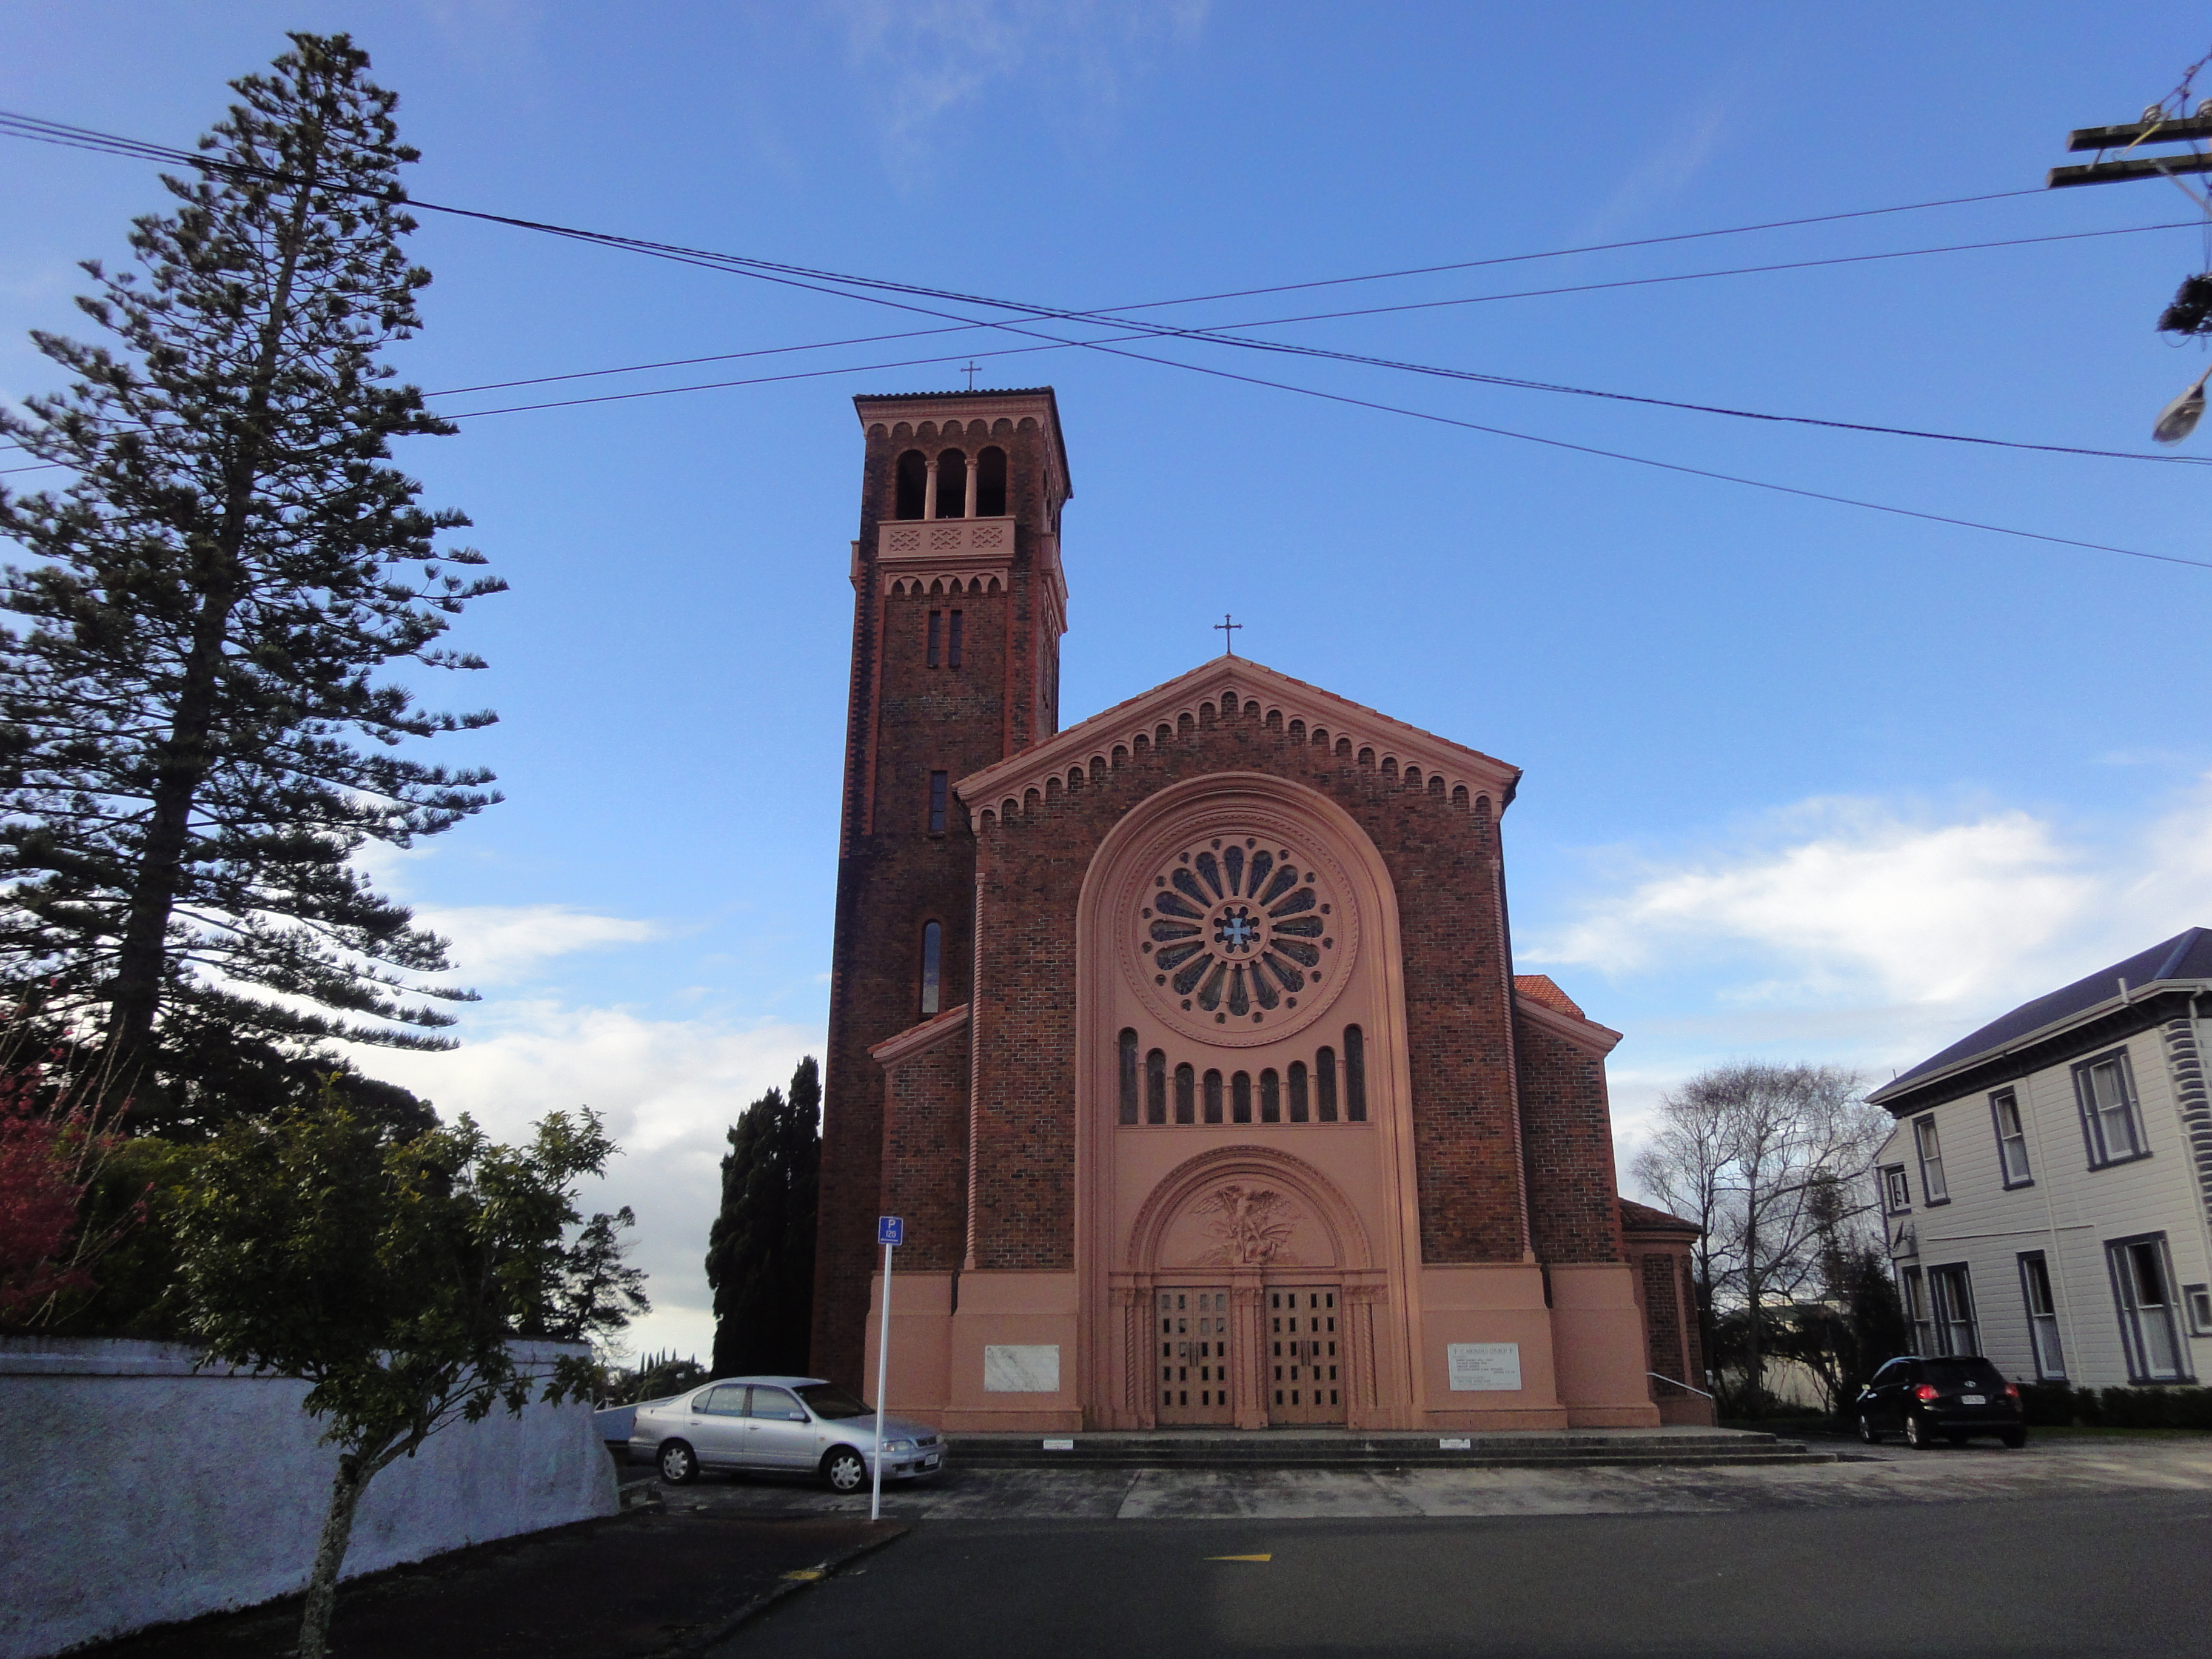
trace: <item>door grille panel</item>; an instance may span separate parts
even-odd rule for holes
[[[1164,1425],[1228,1425],[1234,1421],[1231,1321],[1229,1290],[1211,1286],[1165,1288],[1158,1291],[1152,1341],[1157,1421]]]
[[[1269,1421],[1274,1424],[1341,1424],[1345,1419],[1346,1369],[1337,1291],[1332,1287],[1271,1287],[1267,1292],[1267,1400]]]

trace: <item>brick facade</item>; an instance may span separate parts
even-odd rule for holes
[[[1389,769],[1347,737],[1317,744],[1301,722],[1272,723],[1258,702],[1229,695],[1163,734],[1156,731],[1109,754],[1108,764],[1054,777],[1017,818],[992,815],[979,832],[977,1012],[977,1266],[1066,1268],[1073,1261],[1075,939],[1072,920],[1092,854],[1107,832],[1136,803],[1176,782],[1225,770],[1268,772],[1314,787],[1343,805],[1378,848],[1399,892],[1422,895],[1415,913],[1401,919],[1423,1260],[1437,1263],[1521,1261],[1527,1249],[1505,933],[1496,830],[1485,815]],[[1610,1189],[1612,1155],[1607,1139],[1598,1179]]]
[[[1147,1334],[1154,1287],[1231,1283],[1250,1362],[1235,1409],[1239,1424],[1275,1421],[1256,1347],[1264,1285],[1316,1280],[1344,1298],[1358,1382],[1328,1403],[1351,1425],[1618,1425],[1656,1420],[1644,1370],[1694,1364],[1695,1328],[1669,1294],[1680,1222],[1625,1233],[1614,1178],[1604,1056],[1618,1039],[1540,975],[1514,979],[1498,818],[1519,784],[1516,769],[1245,660],[1223,657],[1060,733],[1058,647],[1066,611],[1057,531],[1068,477],[1049,391],[858,398],[866,451],[828,1052],[813,1368],[848,1385],[866,1382],[875,1214],[906,1218],[909,1336],[944,1373],[920,1408],[967,1428],[1149,1425],[1158,1357]],[[1189,835],[1283,837],[1241,843],[1312,887],[1290,903],[1228,888],[1310,966],[1227,1030],[1207,990],[1167,992],[1170,935],[1160,848],[1202,869],[1212,855]],[[1115,1057],[1139,1052],[1157,1079],[1168,1060],[1261,1097],[1257,1115],[1139,1119]],[[931,492],[992,447],[1006,454],[1006,512],[914,519],[920,466],[939,468]],[[1468,1342],[1532,1345],[1526,1385],[1509,1400],[1470,1398],[1445,1361]],[[1054,1354],[1060,1386],[1005,1400],[1007,1354]],[[924,1006],[921,939],[929,922],[943,929],[938,996]],[[1352,1111],[1354,1040],[1373,1110]],[[942,826],[931,823],[933,774],[947,782]]]

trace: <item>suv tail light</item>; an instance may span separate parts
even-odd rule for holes
[[[1923,1403],[1935,1401],[1939,1396],[1938,1390],[1932,1385],[1923,1383],[1914,1390],[1915,1398]]]
[[[2016,1384],[2008,1382],[2004,1389],[2004,1394],[2007,1398],[2015,1401],[2020,1399],[2020,1390]]]

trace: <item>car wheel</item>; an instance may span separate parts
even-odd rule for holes
[[[1880,1443],[1881,1436],[1873,1426],[1867,1413],[1862,1413],[1858,1415],[1856,1426],[1858,1437],[1863,1443],[1873,1444]]]
[[[867,1483],[868,1471],[862,1458],[850,1448],[836,1448],[826,1455],[820,1467],[820,1477],[830,1490],[842,1495],[852,1494]]]
[[[2025,1446],[2027,1437],[2024,1429],[2015,1428],[2003,1431],[2001,1437],[2002,1443],[2008,1449],[2018,1449]]]
[[[1931,1449],[1932,1441],[1918,1413],[1907,1412],[1905,1416],[1904,1424],[1905,1438],[1908,1446],[1917,1450]]]
[[[696,1455],[688,1444],[679,1440],[672,1440],[662,1443],[656,1459],[659,1477],[672,1485],[687,1485],[697,1480],[700,1470]]]

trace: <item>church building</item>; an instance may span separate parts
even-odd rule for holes
[[[902,1218],[891,1289],[890,1407],[953,1430],[1065,1431],[1314,1424],[1371,1429],[1558,1428],[1706,1420],[1687,1263],[1693,1227],[1617,1196],[1604,1060],[1618,1039],[1542,975],[1513,975],[1499,823],[1522,780],[1517,767],[1230,653],[1061,730],[1057,684],[1069,603],[1060,529],[1072,482],[1053,391],[1042,388],[857,398],[865,444],[824,1112],[812,1362],[817,1373],[873,1393],[881,1278],[877,1217]]]

